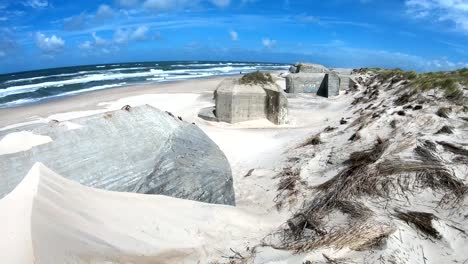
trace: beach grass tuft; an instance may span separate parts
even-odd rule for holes
[[[273,78],[270,73],[266,73],[258,71],[250,73],[249,73],[242,76],[240,80],[240,84],[249,85],[260,85],[273,84],[274,82]]]

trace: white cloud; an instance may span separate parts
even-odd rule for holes
[[[78,47],[83,50],[89,50],[93,48],[93,43],[90,41],[86,41],[82,43],[78,46]]]
[[[124,44],[128,43],[129,39],[129,34],[128,30],[118,28],[114,33],[113,41],[117,44]]]
[[[266,48],[275,48],[277,44],[277,42],[278,41],[267,38],[264,38],[262,41],[263,46]]]
[[[140,41],[142,40],[146,40],[147,38],[147,34],[149,30],[150,29],[146,26],[140,26],[132,33],[131,38],[134,40]]]
[[[238,38],[238,33],[235,31],[231,31],[229,32],[231,40],[234,41],[238,41],[239,37]]]
[[[104,20],[113,18],[115,16],[115,12],[110,6],[105,4],[101,4],[98,8],[97,12],[96,13],[96,17],[94,17],[98,20]]]
[[[109,44],[109,41],[105,40],[105,39],[98,36],[97,35],[94,31],[92,34],[92,36],[94,41],[97,46],[104,46]]]
[[[211,0],[212,3],[217,6],[220,7],[224,8],[225,7],[229,6],[230,2],[230,0]]]
[[[468,0],[406,0],[405,4],[407,8],[407,12],[413,17],[420,19],[425,19],[438,22],[450,22],[454,24],[457,30],[468,33]]]
[[[36,44],[43,52],[50,53],[56,53],[62,51],[65,46],[65,41],[59,37],[55,35],[48,37],[42,33],[38,32],[36,34]]]
[[[44,8],[48,6],[49,5],[48,0],[29,0],[25,2],[23,2],[23,5],[34,8]]]

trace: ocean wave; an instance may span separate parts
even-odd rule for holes
[[[35,77],[18,79],[6,81],[5,80],[4,84],[18,83],[23,82],[29,82],[43,79],[56,78],[70,77],[83,75],[95,73],[117,72],[121,71],[138,70],[147,70],[151,68],[149,67],[132,67],[128,68],[117,68],[105,70],[95,70],[83,71],[72,73],[68,73],[52,75],[47,75]]]
[[[15,83],[22,82],[33,81],[42,79],[53,78],[68,77],[77,76],[93,72],[95,71],[81,71],[79,72],[73,73],[69,73],[53,75],[47,75],[35,77],[19,79],[11,80],[4,82],[4,84]]]
[[[25,85],[18,86],[14,86],[4,89],[0,90],[0,98],[5,96],[24,93],[37,91],[38,89],[50,87],[60,87],[65,85],[78,84],[82,84],[91,82],[100,81],[118,80],[130,78],[142,77],[155,75],[163,73],[165,71],[151,69],[150,71],[146,72],[129,73],[107,74],[100,74],[86,75],[79,78],[58,81],[52,82],[47,82]]]
[[[214,63],[208,62],[190,62],[186,64],[176,62],[175,64],[164,63],[165,71],[154,63],[144,63],[101,65],[90,67],[76,67],[77,72],[70,72],[74,69],[68,69],[63,73],[59,74],[55,70],[50,72],[50,75],[43,75],[48,73],[45,70],[37,73],[33,72],[27,74],[28,78],[21,78],[26,76],[20,74],[16,75],[12,74],[9,78],[20,78],[6,81],[0,84],[0,99],[6,103],[0,104],[0,108],[10,107],[68,95],[74,95],[99,90],[134,84],[155,83],[174,81],[224,75],[235,75],[241,72],[246,73],[258,70],[287,70],[288,66],[284,65],[274,64],[227,62]],[[42,76],[33,76],[35,75],[41,74]]]
[[[96,86],[85,89],[77,90],[63,93],[52,96],[48,96],[36,98],[25,98],[16,100],[0,105],[0,108],[12,107],[15,106],[34,103],[44,100],[49,99],[57,98],[65,96],[75,95],[88,92],[102,90],[112,88],[121,87],[127,85],[127,82],[122,82],[124,83],[112,84]]]

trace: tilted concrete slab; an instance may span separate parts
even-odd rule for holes
[[[52,142],[33,147],[29,150],[0,156],[0,198],[14,189],[36,162],[41,162],[65,177],[87,186],[113,191],[158,194],[210,203],[235,205],[235,197],[230,166],[222,151],[204,132],[195,125],[182,121],[170,114],[148,106],[133,108],[71,120],[79,128],[71,129],[61,123],[40,126],[32,130],[33,134],[52,137]]]

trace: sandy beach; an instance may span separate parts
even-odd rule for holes
[[[202,108],[213,105],[213,93],[222,78],[212,78],[208,79],[184,81],[164,84],[128,87],[95,92],[34,105],[1,110],[0,130],[2,135],[16,136],[14,140],[5,137],[4,141],[10,144],[3,147],[10,153],[34,147],[38,144],[46,144],[47,140],[32,137],[20,131],[55,120],[62,122],[72,119],[119,109],[125,105],[135,106],[147,104],[181,117],[188,122],[193,122],[203,130],[223,151],[231,164],[237,203],[236,209],[239,213],[248,215],[264,223],[268,227],[251,239],[245,239],[237,246],[251,244],[266,235],[284,222],[295,206],[283,211],[275,210],[276,181],[271,179],[280,169],[279,164],[284,161],[283,153],[288,149],[293,147],[315,132],[335,123],[343,115],[342,106],[349,101],[345,98],[328,99],[310,95],[294,95],[290,97],[290,117],[289,124],[277,127],[267,120],[250,121],[234,124],[208,122],[197,117],[198,111]],[[210,250],[194,258],[208,259],[220,257],[219,252],[229,253],[229,248],[220,247],[217,253]],[[240,233],[247,234],[253,231],[251,226]],[[284,87],[284,79],[277,77],[276,81]],[[13,196],[32,195],[25,190],[26,194],[16,194]],[[252,168],[251,177],[244,177]],[[193,257],[182,263],[191,263]],[[320,115],[313,114],[320,109]],[[36,169],[36,178],[40,174]],[[43,173],[47,178],[50,173]],[[7,204],[7,198],[2,201]]]
[[[454,108],[452,120],[438,115],[438,104],[430,103],[418,108],[396,105],[387,110],[385,103],[396,98],[405,82],[382,83],[377,75],[361,75],[371,80],[366,86],[360,85],[353,91],[340,91],[338,96],[327,98],[305,93],[287,94],[289,115],[287,124],[276,125],[264,118],[232,124],[208,121],[197,117],[200,110],[214,105],[213,92],[224,78],[214,78],[104,90],[34,105],[0,110],[0,156],[31,150],[50,143],[54,139],[29,132],[34,127],[59,122],[69,129],[80,129],[80,125],[73,123],[77,118],[95,115],[106,117],[106,112],[118,110],[127,105],[133,107],[148,105],[170,113],[200,128],[224,153],[231,167],[236,206],[208,204],[164,196],[113,192],[89,188],[64,178],[47,168],[47,164],[37,163],[13,191],[0,200],[0,212],[10,212],[8,217],[0,219],[0,233],[8,234],[0,243],[0,247],[10,249],[0,252],[0,258],[19,263],[206,263],[227,263],[231,260],[248,261],[235,263],[304,263],[308,260],[318,259],[325,263],[332,259],[379,261],[384,254],[386,260],[399,260],[403,263],[424,263],[426,259],[443,262],[449,258],[458,261],[468,258],[462,248],[468,240],[462,224],[467,218],[461,213],[453,217],[451,209],[437,209],[437,221],[429,220],[431,239],[427,239],[416,229],[396,217],[394,212],[407,208],[416,211],[430,211],[459,190],[452,189],[462,185],[466,178],[460,178],[466,166],[450,153],[466,153],[457,145],[467,141],[462,108]],[[443,180],[420,187],[409,182],[404,199],[395,194],[389,198],[380,193],[393,192],[388,185],[377,183],[368,189],[362,175],[377,181],[373,157],[356,166],[369,172],[349,176],[362,181],[358,187],[353,181],[335,180],[349,170],[351,155],[372,155],[377,151],[386,151],[376,154],[382,166],[406,157],[421,159],[420,166],[429,166],[447,174],[454,185],[445,185]],[[335,205],[350,207],[318,211],[330,233],[322,233],[316,249],[295,254],[294,247],[308,241],[286,236],[286,222],[310,204],[319,201],[328,190],[356,204]],[[443,123],[457,126],[452,137],[438,132]],[[418,177],[427,172],[424,168],[422,172],[399,174],[393,177]],[[286,81],[275,71],[273,80],[284,89]],[[428,151],[443,153],[427,165]],[[440,162],[443,158],[455,161],[450,171]],[[421,151],[430,140],[442,146]],[[374,250],[375,239],[384,239],[387,243]],[[375,97],[378,84],[388,88]],[[376,195],[370,198],[361,195],[375,191]],[[317,192],[316,185],[328,188]],[[352,191],[362,196],[347,196]],[[386,204],[391,204],[393,210],[389,211]],[[435,96],[431,91],[423,96]]]

